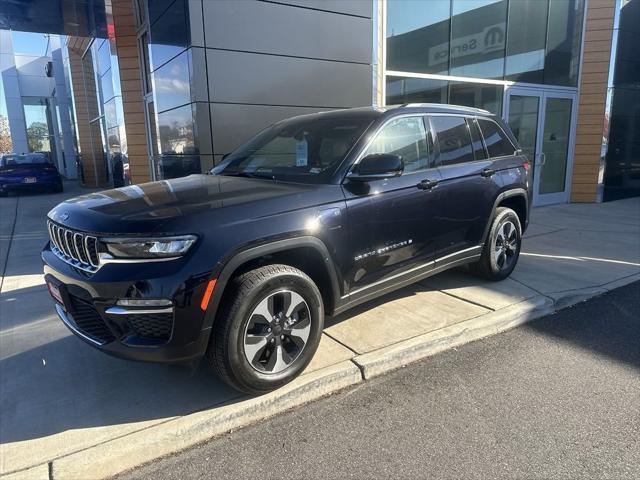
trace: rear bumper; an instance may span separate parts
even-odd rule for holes
[[[12,181],[0,180],[0,192],[21,191],[36,191],[46,189],[51,189],[57,187],[61,184],[61,178],[48,178],[46,179],[39,179],[34,183],[25,183],[20,180]]]
[[[211,329],[205,326],[205,314],[200,308],[197,300],[201,298],[200,285],[185,290],[185,283],[170,270],[165,277],[154,277],[152,270],[147,281],[124,280],[125,275],[112,276],[115,281],[94,281],[94,276],[68,265],[45,247],[43,254],[45,281],[58,289],[62,301],[53,300],[55,310],[60,319],[71,332],[86,343],[112,356],[131,360],[164,363],[185,363],[201,358],[206,351]],[[124,307],[117,305],[117,299],[167,298],[173,303],[169,306],[153,307]],[[144,268],[144,263],[136,268]]]

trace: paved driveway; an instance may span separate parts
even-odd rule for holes
[[[601,296],[507,332],[441,354],[317,402],[149,464],[124,475],[119,480],[177,480],[211,478],[226,480],[284,477],[284,472],[297,471],[312,479],[521,479],[586,479],[640,479],[640,439],[638,434],[640,405],[640,321],[640,281]]]
[[[54,315],[51,301],[44,285],[39,251],[46,242],[45,213],[65,197],[82,192],[70,184],[65,194],[0,198],[0,272],[4,272],[0,292],[0,473],[20,471],[33,466],[46,467],[47,462],[162,424],[194,412],[215,412],[217,408],[246,400],[222,384],[202,366],[194,372],[182,367],[134,363],[109,357],[95,350],[73,336]],[[600,292],[638,276],[640,266],[640,198],[605,204],[553,206],[534,210],[532,225],[525,238],[523,255],[512,278],[497,284],[488,284],[459,272],[446,273],[369,303],[329,321],[318,353],[305,375],[393,346],[400,342],[498,312],[542,298],[569,302]]]

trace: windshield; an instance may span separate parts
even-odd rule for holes
[[[0,160],[0,166],[24,165],[50,163],[48,158],[45,154],[41,153],[32,153],[28,154],[24,154],[20,155],[14,154],[3,155]]]
[[[356,115],[341,117],[320,114],[308,117],[302,117],[280,122],[264,130],[247,143],[241,146],[227,157],[210,172],[217,175],[243,176],[306,183],[325,183],[339,166],[349,151],[371,123],[373,117],[364,115]]]

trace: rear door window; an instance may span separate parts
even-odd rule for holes
[[[490,157],[496,157],[513,155],[515,153],[515,149],[513,145],[502,130],[495,122],[489,120],[477,119],[483,135],[488,152]]]
[[[431,123],[436,135],[436,142],[439,148],[439,158],[440,164],[444,166],[475,161],[469,131],[465,118],[461,117],[447,116],[432,116]]]

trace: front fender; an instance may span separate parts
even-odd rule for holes
[[[310,247],[317,251],[321,256],[331,282],[332,292],[334,300],[340,298],[340,293],[338,277],[334,263],[324,242],[315,236],[300,236],[271,242],[256,246],[253,246],[234,254],[223,266],[216,277],[216,284],[207,309],[202,329],[211,329],[224,292],[228,283],[237,269],[247,262],[264,256],[302,247]]]

